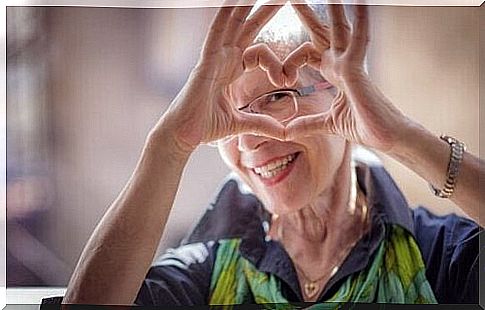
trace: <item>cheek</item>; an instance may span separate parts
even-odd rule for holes
[[[312,196],[317,195],[331,187],[336,176],[338,170],[342,163],[344,157],[346,146],[345,140],[337,136],[329,135],[325,135],[322,137],[308,138],[307,145],[309,145],[308,152],[308,170],[311,177],[311,186]]]
[[[221,157],[225,163],[233,172],[237,173],[240,178],[248,185],[253,188],[251,181],[248,175],[248,170],[242,167],[240,163],[240,152],[238,148],[238,141],[237,137],[234,137],[223,143],[222,142],[218,145],[218,149]]]

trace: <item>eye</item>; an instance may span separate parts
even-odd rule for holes
[[[288,93],[279,92],[277,93],[269,94],[267,97],[267,101],[268,103],[273,102],[275,102],[286,98],[290,96]]]

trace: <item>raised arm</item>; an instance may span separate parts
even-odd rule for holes
[[[160,129],[150,135],[144,148],[142,155],[132,176],[119,196],[112,204],[97,226],[83,251],[69,283],[63,303],[102,304],[128,304],[132,303],[154,256],[174,200],[182,172],[191,153],[179,148],[168,132]]]
[[[219,10],[211,26],[202,51],[200,60],[190,76],[186,84],[148,136],[140,159],[133,174],[119,196],[112,204],[99,223],[84,249],[68,286],[63,304],[132,304],[152,261],[172,206],[183,170],[191,153],[199,144],[214,141],[239,132],[261,133],[278,138],[284,138],[284,129],[281,124],[268,117],[256,115],[252,116],[240,113],[231,107],[231,101],[228,95],[228,85],[244,71],[243,52],[263,26],[278,10],[279,6],[264,6],[247,19],[252,6],[241,6],[237,7],[225,7]],[[280,80],[283,84],[281,64],[276,64],[276,68],[268,68],[274,80]]]
[[[353,26],[348,22],[342,5],[328,5],[329,25],[323,24],[309,6],[295,0],[294,7],[310,35],[311,41],[304,44],[289,55],[284,63],[284,70],[289,76],[289,84],[297,79],[297,68],[307,65],[319,70],[323,77],[335,86],[338,94],[328,112],[297,118],[287,125],[287,138],[319,132],[339,135],[351,142],[370,147],[385,153],[402,163],[439,189],[444,188],[451,152],[448,144],[402,113],[375,85],[365,70],[365,60],[367,47],[369,40],[369,22],[366,6],[354,6],[355,20]],[[480,179],[485,180],[485,163],[469,153],[465,153],[461,163],[455,191],[451,198],[461,209],[483,227],[485,220],[479,218],[480,208]]]

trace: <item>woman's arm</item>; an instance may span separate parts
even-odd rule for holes
[[[354,6],[355,17],[353,26],[348,22],[342,5],[328,5],[329,25],[324,25],[309,6],[298,4],[295,0],[293,5],[310,34],[311,42],[305,43],[290,54],[284,62],[285,72],[297,72],[293,70],[306,64],[320,71],[323,77],[336,87],[338,94],[327,112],[297,118],[287,125],[287,138],[291,138],[318,132],[338,135],[352,142],[375,149],[390,155],[415,172],[437,188],[442,188],[445,182],[450,154],[450,146],[402,113],[375,85],[365,70],[365,60],[369,39],[369,20],[366,6]],[[452,200],[478,223],[483,225],[479,218],[479,210],[480,196],[479,179],[484,177],[485,171],[481,161],[469,153],[465,153]],[[290,81],[296,79],[296,73]]]
[[[153,259],[175,197],[183,170],[191,153],[198,145],[243,132],[259,133],[278,138],[284,138],[284,127],[277,121],[267,116],[241,114],[233,105],[228,89],[229,85],[244,72],[243,52],[254,40],[259,31],[281,6],[271,5],[261,7],[248,18],[253,6],[225,6],[219,10],[210,28],[198,63],[184,86],[148,137],[142,155],[132,176],[120,195],[110,207],[98,225],[86,246],[70,281],[63,303],[104,304],[132,304]],[[268,69],[268,74],[281,83],[281,63],[258,64]]]
[[[441,189],[445,184],[448,166],[450,159],[450,145],[423,127],[415,123],[410,123],[406,131],[403,132],[402,139],[387,153],[393,158],[397,160],[419,175],[436,188]],[[482,196],[485,191],[480,189],[480,180],[485,180],[485,163],[471,153],[465,152],[459,168],[459,174],[456,183],[454,192],[450,198],[457,205],[476,222],[483,227],[484,223],[483,214],[480,219],[480,201],[484,201]]]
[[[83,252],[69,284],[63,303],[104,304],[132,304],[153,259],[171,209],[182,173],[190,154],[180,149],[170,137],[170,132],[162,128],[153,132],[148,138],[141,157],[134,172],[129,181],[119,196],[110,207],[98,225]]]

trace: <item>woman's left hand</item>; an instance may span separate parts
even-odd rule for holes
[[[319,114],[301,116],[288,123],[286,129],[287,139],[293,139],[299,136],[313,134],[320,132],[339,135],[350,141],[386,152],[393,148],[400,140],[405,128],[412,122],[384,96],[372,82],[365,69],[365,61],[367,46],[369,39],[369,26],[367,6],[355,6],[355,21],[352,28],[349,23],[342,5],[328,5],[330,27],[322,23],[310,7],[305,4],[292,4],[310,35],[312,42],[307,42],[300,46],[287,57],[284,64],[284,70],[288,80],[288,86],[294,84],[298,78],[298,68],[308,65],[320,71],[321,75],[336,88],[338,92],[329,110]]]
[[[348,22],[342,5],[329,5],[330,28],[322,23],[308,5],[293,5],[311,37],[311,41],[304,44],[287,57],[283,67],[289,86],[297,80],[297,69],[306,64],[320,71],[321,75],[336,87],[338,94],[327,112],[314,115],[299,116],[287,124],[285,135],[289,140],[303,135],[319,133],[327,133],[339,135],[350,141],[383,151],[419,175],[425,180],[436,187],[441,188],[445,182],[446,173],[450,158],[450,146],[419,124],[407,117],[386,98],[372,82],[365,70],[365,59],[367,44],[369,40],[367,7],[363,6],[355,6],[355,21],[352,29]],[[461,209],[481,225],[485,225],[479,217],[482,196],[478,180],[485,177],[484,163],[477,157],[465,151],[460,167],[459,181],[451,198]]]

